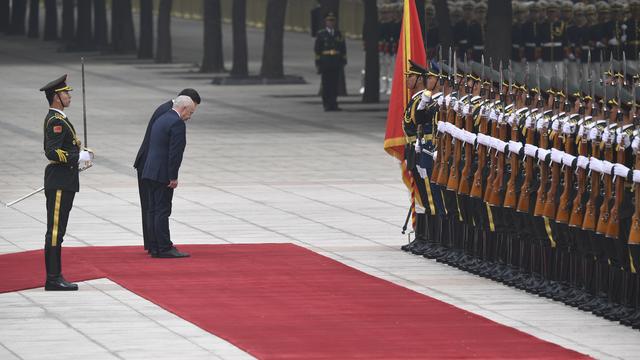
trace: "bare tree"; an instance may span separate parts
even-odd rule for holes
[[[365,75],[364,92],[362,101],[366,103],[375,103],[379,102],[379,81],[380,71],[378,45],[378,9],[376,0],[364,0],[364,17],[363,36],[365,51]]]
[[[79,49],[87,50],[89,49],[93,49],[95,46],[93,39],[92,24],[92,1],[80,0],[77,5],[78,16],[77,20],[76,41]]]
[[[107,36],[108,32],[107,25],[107,17],[105,0],[93,0],[94,10],[94,43],[99,49],[103,49],[108,47],[108,40]]]
[[[9,29],[10,21],[10,0],[0,0],[0,32],[6,33]]]
[[[25,22],[26,16],[27,4],[26,0],[13,0],[11,7],[11,20],[9,28],[9,34],[14,35],[25,35]]]
[[[140,0],[140,29],[138,53],[138,58],[143,59],[148,59],[153,58],[153,0]]]
[[[57,7],[56,0],[45,0],[45,15],[44,34],[43,38],[45,41],[56,40],[58,39],[58,24]]]
[[[67,43],[73,42],[75,37],[75,0],[63,0],[62,5],[62,40]]]
[[[283,47],[284,27],[287,3],[287,0],[268,0],[267,4],[265,24],[265,36],[263,46],[262,64],[260,74],[264,78],[284,78],[283,59]]]
[[[39,0],[29,0],[29,12],[28,29],[27,36],[30,38],[39,38],[39,10],[40,6],[39,5]]]
[[[222,40],[222,13],[220,0],[203,0],[204,16],[204,52],[200,72],[220,72],[224,71],[223,45]]]
[[[489,0],[488,4],[487,19],[487,26],[485,39],[491,39],[491,41],[485,41],[485,56],[493,59],[494,64],[498,64],[501,59],[503,64],[507,64],[511,54],[511,37],[512,15],[512,9],[511,0]]]
[[[160,0],[158,18],[158,25],[156,55],[155,62],[160,63],[170,63],[172,59],[171,33],[170,28],[170,16],[172,5],[172,0]]]
[[[113,49],[116,53],[131,53],[136,51],[136,42],[133,24],[133,17],[132,13],[131,0],[112,0],[111,40]]]
[[[233,49],[233,63],[231,71],[231,76],[244,77],[248,76],[248,47],[246,29],[246,0],[236,0],[233,2],[232,15]]]

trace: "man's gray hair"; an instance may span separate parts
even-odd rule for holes
[[[173,101],[173,108],[185,108],[189,106],[193,106],[195,105],[193,101],[189,96],[183,95],[178,95]]]

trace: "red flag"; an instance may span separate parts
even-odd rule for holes
[[[403,123],[404,109],[412,94],[407,88],[404,74],[409,66],[408,60],[410,59],[420,65],[426,65],[426,54],[419,20],[414,0],[404,0],[402,26],[398,46],[394,70],[391,95],[389,101],[384,147],[385,151],[400,160],[404,160],[404,147],[407,142],[405,136],[402,125]]]

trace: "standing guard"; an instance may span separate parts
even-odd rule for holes
[[[42,87],[39,91],[44,91],[50,107],[44,121],[44,154],[50,162],[45,169],[44,184],[46,198],[47,220],[47,229],[44,248],[45,262],[47,276],[45,284],[45,290],[61,291],[74,291],[78,289],[77,284],[67,282],[62,274],[61,247],[64,237],[70,212],[73,205],[75,193],[79,191],[79,163],[91,161],[92,155],[89,151],[81,150],[81,143],[73,126],[63,111],[71,102],[71,96],[68,92],[73,89],[65,83],[68,75],[64,75]]]
[[[328,13],[325,18],[325,23],[326,27],[318,32],[315,43],[315,65],[322,78],[322,96],[323,106],[325,111],[340,111],[337,102],[340,70],[345,66],[347,61],[345,41],[340,31],[336,29],[336,16],[332,13]]]

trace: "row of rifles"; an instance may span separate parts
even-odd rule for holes
[[[491,63],[488,67],[483,63],[454,62],[453,66],[440,60],[439,81],[433,99],[437,112],[434,123],[433,143],[438,152],[426,151],[425,137],[418,131],[418,156],[433,156],[432,170],[429,177],[431,191],[439,191],[444,199],[454,197],[455,201],[447,201],[442,215],[430,217],[425,244],[407,248],[413,252],[545,297],[551,298],[635,328],[640,328],[640,280],[636,270],[640,265],[640,140],[636,101],[638,74],[626,74],[628,67],[624,59],[615,72],[613,63],[587,64],[585,77],[581,68],[577,85],[566,77],[559,80],[557,65],[551,78],[541,75],[539,67],[526,65],[522,74],[513,74],[511,62],[504,70],[501,62],[496,72]]]

